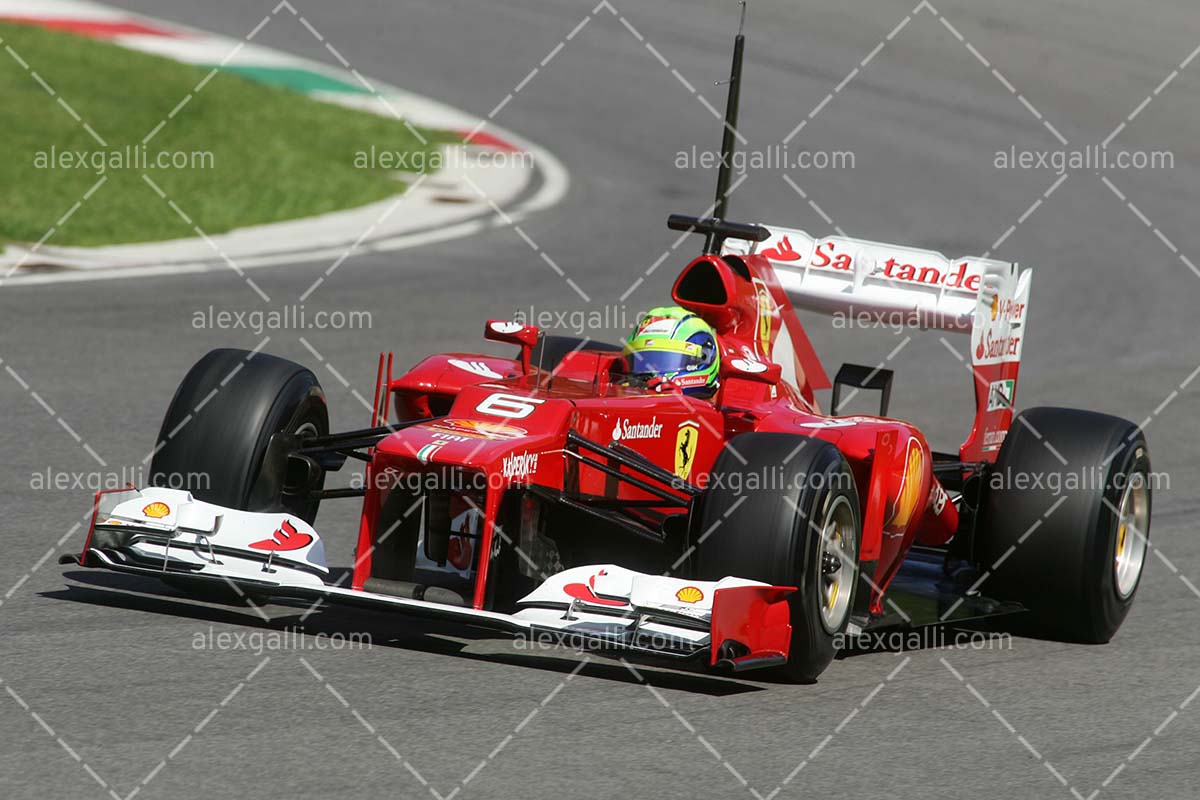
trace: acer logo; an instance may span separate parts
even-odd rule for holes
[[[273,533],[273,538],[261,540],[247,545],[252,549],[277,552],[288,552],[302,549],[311,543],[315,539],[312,535],[298,531],[289,521],[285,520],[280,527]]]

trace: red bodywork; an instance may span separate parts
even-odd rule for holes
[[[485,337],[521,347],[517,359],[475,354],[431,355],[397,378],[392,376],[391,356],[380,360],[375,424],[384,421],[393,407],[399,419],[442,417],[396,431],[375,448],[370,462],[352,587],[361,590],[371,574],[372,555],[378,543],[377,515],[389,489],[379,476],[410,474],[448,465],[480,474],[488,479],[470,601],[476,609],[487,605],[489,569],[495,543],[497,516],[506,488],[530,485],[562,490],[570,466],[564,450],[569,430],[598,443],[617,441],[700,487],[723,446],[735,435],[750,431],[788,432],[833,442],[846,457],[858,483],[863,529],[860,558],[872,586],[871,611],[880,613],[883,593],[913,544],[944,545],[958,531],[958,512],[933,474],[931,448],[919,430],[906,422],[879,416],[830,417],[821,412],[813,392],[831,385],[770,263],[763,255],[729,256],[702,255],[684,269],[671,291],[674,301],[704,318],[717,332],[721,348],[720,390],[711,399],[699,399],[674,391],[658,393],[623,383],[619,353],[585,349],[569,355],[552,375],[530,362],[540,332],[535,327],[497,321],[488,322]],[[1015,375],[1016,365],[1002,363],[978,378],[976,424],[960,453],[962,460],[984,461],[996,458],[976,441],[978,429],[1008,429],[1012,408],[987,411],[987,382]],[[585,467],[576,475],[581,491],[644,503],[650,495]],[[695,447],[683,466],[676,458],[688,446]]]

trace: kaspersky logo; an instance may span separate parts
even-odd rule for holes
[[[631,440],[657,439],[661,437],[663,425],[657,422],[655,415],[649,423],[636,423],[626,419],[618,419],[612,433],[612,441],[617,442]]]
[[[526,452],[521,454],[513,454],[505,457],[502,462],[502,476],[509,479],[523,479],[537,471],[539,454]]]

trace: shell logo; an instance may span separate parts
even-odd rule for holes
[[[685,586],[677,591],[675,595],[676,599],[682,602],[689,603],[695,603],[704,599],[704,594],[700,589],[694,586]]]
[[[170,514],[170,508],[166,503],[156,501],[145,506],[142,510],[143,515],[155,519],[166,517]]]
[[[907,529],[912,518],[917,510],[924,476],[924,454],[917,439],[909,439],[905,468],[895,500],[894,509],[884,528],[895,531]]]
[[[524,429],[516,426],[480,420],[448,418],[437,422],[433,427],[438,430],[456,433],[462,435],[490,439],[506,440],[519,438],[529,433]]]

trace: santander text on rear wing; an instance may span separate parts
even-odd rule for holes
[[[727,239],[722,252],[761,259],[772,269],[795,307],[841,317],[851,326],[909,327],[970,334],[969,360],[975,382],[976,414],[974,427],[960,451],[963,461],[994,460],[1010,425],[1027,318],[1032,270],[1020,270],[1016,263],[976,257],[950,259],[935,251],[839,236],[816,238],[800,230],[766,225],[772,236],[760,243],[734,239]]]

